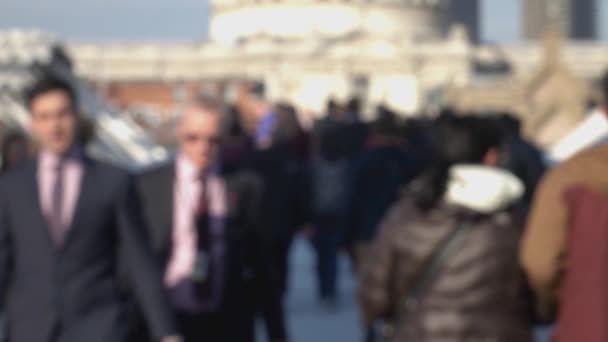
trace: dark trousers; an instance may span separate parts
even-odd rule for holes
[[[222,342],[227,341],[226,328],[225,320],[222,314],[216,313],[195,314],[187,313],[178,313],[177,317],[180,330],[184,338],[184,342]]]
[[[117,331],[112,331],[112,336],[108,337],[106,333],[104,339],[120,342],[135,342],[144,341],[148,342],[150,339],[143,340],[138,337],[134,336],[127,336],[127,331],[129,327],[127,325],[123,326],[116,326]],[[67,335],[65,330],[61,325],[56,325],[52,330],[49,336],[44,339],[48,342],[59,342],[74,341],[76,337]],[[11,342],[18,342],[11,339],[7,337],[6,341]],[[99,336],[95,336],[94,339],[99,341]],[[124,335],[120,333],[123,331]]]
[[[337,295],[338,254],[342,240],[341,215],[323,215],[317,217],[315,225],[316,229],[313,241],[317,252],[317,268],[319,288],[319,294],[321,299],[335,299]]]
[[[271,245],[271,261],[273,268],[275,280],[277,283],[276,289],[279,290],[282,296],[286,296],[288,289],[289,270],[290,266],[289,261],[290,249],[292,244],[293,238],[277,238]]]
[[[243,303],[243,301],[239,301],[238,306],[233,305],[230,310],[226,307],[217,313],[208,314],[210,313],[199,314],[183,312],[178,312],[176,317],[180,334],[184,337],[184,342],[254,342],[254,319],[250,308]],[[155,341],[149,336],[147,326],[144,322],[140,313],[134,316],[133,330],[128,342],[151,342]],[[58,340],[53,342],[62,342]]]

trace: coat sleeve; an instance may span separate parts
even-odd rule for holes
[[[369,324],[387,315],[391,308],[390,289],[390,284],[395,256],[393,242],[396,228],[400,226],[400,206],[393,208],[387,217],[381,224],[377,237],[373,241],[366,259],[363,264],[360,284],[359,297],[365,323]]]
[[[557,169],[547,175],[543,180],[535,198],[523,238],[520,253],[520,260],[538,300],[539,312],[543,318],[551,314],[557,303],[557,293],[558,279],[562,269],[566,242],[567,222],[567,208],[564,197],[565,192],[571,182],[567,173]]]
[[[154,257],[146,238],[145,229],[139,201],[133,180],[129,178],[125,183],[116,203],[116,216],[121,256],[130,276],[129,280],[135,296],[141,307],[153,337],[159,338],[177,334],[175,319],[163,283],[160,268]]]
[[[13,248],[9,222],[7,215],[8,207],[4,195],[6,192],[3,186],[0,185],[0,313],[5,309],[7,292],[9,285],[13,261]]]

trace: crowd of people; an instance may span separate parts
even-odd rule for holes
[[[266,102],[262,89],[253,89],[247,110],[204,96],[193,100],[184,110],[176,129],[177,152],[169,162],[132,173],[91,158],[83,145],[77,95],[67,82],[48,76],[32,86],[25,95],[35,145],[19,132],[4,137],[0,183],[0,307],[5,313],[8,342],[178,341],[245,342],[255,340],[255,320],[262,319],[271,342],[289,341],[284,300],[289,291],[289,254],[295,237],[307,238],[316,255],[318,301],[326,311],[340,308],[339,272],[351,272],[359,280],[362,333],[367,341],[532,341],[533,324],[555,321],[565,300],[559,288],[565,272],[571,218],[583,209],[590,214],[579,219],[581,225],[599,224],[592,216],[601,211],[602,192],[608,190],[605,146],[597,147],[548,172],[541,151],[523,137],[518,119],[507,113],[474,114],[445,110],[437,117],[405,120],[388,108],[378,106],[374,122],[361,121],[361,104],[356,98],[344,103],[330,100],[325,114],[308,132],[299,124],[297,111],[289,105]],[[339,253],[346,253],[352,262],[352,270],[338,270]],[[557,333],[577,331],[566,324]],[[590,211],[584,201],[592,202],[596,211]]]

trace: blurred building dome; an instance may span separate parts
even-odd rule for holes
[[[212,14],[210,29],[210,36],[213,41],[224,43],[232,43],[260,36],[284,39],[327,38],[335,38],[356,32],[376,35],[381,37],[419,40],[439,38],[445,31],[448,0],[277,0],[211,0]]]

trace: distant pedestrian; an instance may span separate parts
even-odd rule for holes
[[[252,154],[250,167],[263,179],[262,214],[261,234],[271,256],[271,261],[278,285],[283,295],[287,294],[289,273],[289,259],[292,242],[297,231],[309,221],[309,192],[307,179],[306,138],[300,126],[294,109],[284,104],[277,106],[277,125],[270,143],[265,149],[258,149]]]
[[[349,206],[345,215],[347,247],[354,247],[355,257],[355,264],[359,265],[365,258],[369,244],[374,239],[380,222],[384,217],[388,209],[397,202],[404,187],[419,174],[422,167],[415,154],[406,144],[396,114],[385,112],[372,124],[367,150],[357,160],[349,192]]]
[[[314,125],[312,142],[313,150],[311,165],[311,213],[314,230],[312,241],[317,254],[318,292],[321,301],[328,309],[335,309],[338,303],[339,290],[338,277],[338,258],[339,252],[345,241],[346,219],[346,214],[349,202],[352,177],[356,158],[360,155],[363,149],[367,133],[366,126],[358,121],[354,111],[358,108],[354,103],[348,107],[330,100],[328,104],[328,115]]]

